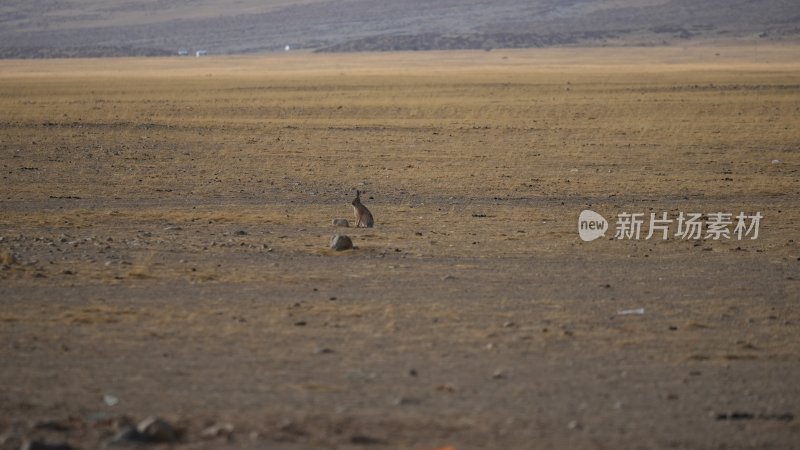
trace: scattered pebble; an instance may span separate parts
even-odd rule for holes
[[[582,425],[576,421],[574,420],[573,420],[568,423],[567,428],[571,430],[578,430],[582,429]]]
[[[347,250],[353,248],[353,244],[351,238],[345,235],[340,235],[336,234],[331,238],[329,246],[333,249],[337,251]]]
[[[179,437],[179,433],[178,430],[166,421],[156,416],[151,416],[140,422],[137,426],[137,431],[146,437],[146,441],[156,443],[170,443],[178,441]]]
[[[348,220],[341,218],[335,218],[331,221],[333,225],[339,227],[349,227],[350,225],[348,221]]]
[[[228,422],[223,424],[216,424],[208,427],[201,431],[200,435],[202,439],[207,439],[224,438],[229,439],[232,437],[234,430],[234,426]]]
[[[103,396],[103,400],[106,405],[111,406],[115,406],[119,403],[119,399],[115,396],[108,394],[104,394]]]
[[[392,404],[396,406],[412,405],[416,405],[422,402],[418,399],[409,397],[407,397],[402,396],[397,398],[392,401]]]
[[[617,315],[641,315],[645,313],[645,309],[643,308],[638,308],[634,309],[622,310],[617,311]]]

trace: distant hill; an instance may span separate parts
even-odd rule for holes
[[[0,58],[165,55],[177,55],[179,49],[186,49],[189,54],[201,48],[211,54],[236,54],[281,51],[288,45],[291,49],[321,51],[375,51],[453,49],[486,49],[503,47],[684,45],[691,42],[739,40],[800,41],[800,0],[384,0],[239,0],[228,2],[208,0],[4,0],[0,6]]]

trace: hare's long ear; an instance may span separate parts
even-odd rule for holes
[[[356,199],[360,199],[360,192],[358,189],[356,192]]]

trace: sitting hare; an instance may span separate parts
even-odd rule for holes
[[[356,190],[356,198],[352,202],[353,207],[356,220],[355,227],[365,227],[372,228],[374,223],[373,217],[370,211],[361,203],[360,198],[360,191]]]

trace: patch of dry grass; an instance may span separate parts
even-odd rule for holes
[[[593,65],[537,65],[531,53],[510,52],[506,57],[492,53],[494,71],[481,64],[472,70],[467,59],[455,58],[436,63],[429,56],[401,55],[398,62],[381,55],[371,56],[379,69],[369,69],[344,58],[342,74],[331,72],[331,57],[214,60],[198,68],[180,68],[172,60],[114,62],[120,73],[101,68],[29,77],[40,65],[32,64],[29,74],[13,67],[3,72],[6,156],[14,154],[8,199],[35,197],[43,178],[51,183],[51,196],[123,197],[134,193],[141,196],[264,197],[295,191],[307,194],[346,190],[363,182],[365,190],[401,201],[412,196],[499,197],[638,195],[779,195],[796,191],[796,80],[794,66],[742,63],[643,65],[597,63]],[[392,72],[403,60],[409,64],[399,75]],[[30,171],[19,170],[46,162],[51,165]],[[771,166],[772,159],[783,160],[782,167]]]

